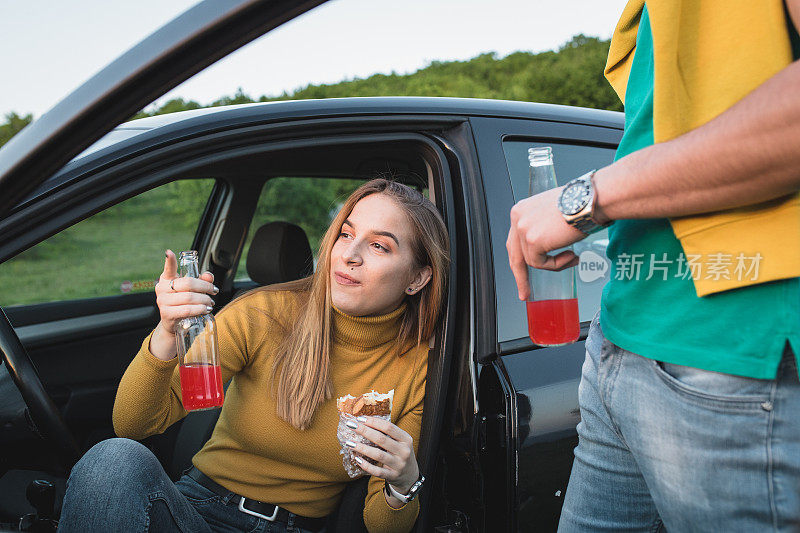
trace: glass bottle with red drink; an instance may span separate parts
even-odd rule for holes
[[[199,316],[184,318],[177,323],[175,332],[176,337],[182,398],[182,403],[187,411],[205,410],[221,407],[224,399],[220,361],[218,355],[217,333],[214,318],[211,313]],[[184,277],[199,278],[199,268],[197,251],[181,251],[179,258],[179,274]]]
[[[580,328],[574,266],[557,272],[528,267],[528,274],[530,286],[530,295],[526,303],[529,335],[534,343],[541,346],[558,346],[574,342],[579,338]],[[529,148],[529,195],[535,195],[557,187],[556,176],[553,163],[552,147]],[[550,251],[552,256],[572,247]]]

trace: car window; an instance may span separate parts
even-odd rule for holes
[[[214,184],[213,178],[172,182],[135,196],[109,208],[64,230],[0,265],[0,305],[7,306],[110,296],[154,290],[154,285],[163,267],[165,250],[169,248],[176,252],[190,248],[201,216]]]
[[[503,149],[510,176],[515,203],[528,196],[528,180],[529,172],[528,149],[534,147],[551,146],[558,186],[564,185],[570,180],[594,169],[600,168],[612,163],[615,151],[611,148],[517,139],[503,141]],[[608,241],[607,229],[592,235],[573,245],[574,252],[580,256],[581,261],[577,267],[577,290],[579,306],[579,317],[581,321],[589,321],[599,307],[602,290],[609,276],[611,266],[605,254]],[[510,310],[500,302],[498,297],[498,320],[500,340],[509,340],[527,336],[527,324],[524,316],[517,317],[516,309]],[[494,266],[508,269],[508,263]],[[516,296],[516,286],[512,293]]]
[[[316,265],[317,253],[320,241],[333,218],[345,200],[364,180],[346,179],[280,177],[271,179],[265,184],[260,196],[235,277],[235,281],[246,281],[250,279],[246,267],[246,258],[254,235],[261,226],[269,222],[282,221],[297,224],[306,232]]]

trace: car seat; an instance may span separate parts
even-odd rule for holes
[[[261,286],[291,281],[311,275],[314,267],[312,253],[306,233],[300,226],[286,222],[277,221],[267,223],[258,228],[250,245],[246,260],[246,268],[250,279]],[[245,293],[246,289],[235,292],[235,297]]]

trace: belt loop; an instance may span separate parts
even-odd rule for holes
[[[288,512],[287,523],[286,527],[287,531],[292,531],[294,526],[295,514],[291,512]]]

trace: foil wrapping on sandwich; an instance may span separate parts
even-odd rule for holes
[[[375,446],[372,442],[345,425],[348,419],[354,419],[359,416],[368,416],[381,418],[390,422],[394,390],[394,388],[387,393],[383,394],[373,391],[358,396],[346,395],[337,399],[337,408],[339,412],[339,423],[337,429],[337,438],[341,447],[340,453],[343,457],[343,465],[350,478],[356,478],[366,473],[354,459],[356,455],[373,464],[379,464],[372,459],[356,452],[345,445],[347,440],[371,446]]]

